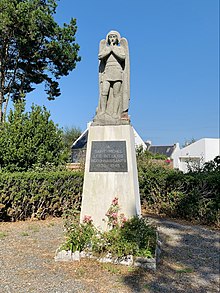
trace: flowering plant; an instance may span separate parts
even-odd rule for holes
[[[92,224],[92,220],[93,221],[91,217],[92,216],[89,216],[85,215],[83,221],[83,223],[88,224]]]
[[[98,231],[93,224],[91,216],[85,215],[82,223],[77,222],[76,218],[68,227],[67,232],[67,240],[63,248],[64,249],[74,251],[78,250],[81,251],[86,251],[92,252],[92,254],[100,255],[104,254],[105,255],[109,253],[114,257],[122,257],[127,255],[151,257],[155,249],[156,241],[156,231],[154,227],[150,226],[146,219],[141,217],[135,216],[129,219],[126,218],[124,214],[118,212],[120,211],[119,201],[116,196],[112,201],[112,203],[106,214],[109,230],[105,232]]]
[[[128,220],[127,219],[124,214],[119,214],[120,207],[119,206],[118,198],[116,196],[112,201],[112,203],[106,214],[106,216],[108,219],[107,221],[109,228],[123,227],[124,223]]]

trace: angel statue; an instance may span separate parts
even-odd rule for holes
[[[93,124],[98,125],[129,124],[128,112],[130,96],[130,88],[129,90],[130,82],[129,56],[128,43],[125,38],[121,38],[119,33],[116,31],[110,31],[107,35],[105,40],[100,41],[99,53],[98,57],[100,61],[99,66],[99,96],[100,94],[98,109],[97,107],[96,114]]]

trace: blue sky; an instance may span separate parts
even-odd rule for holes
[[[133,126],[144,140],[151,140],[154,145],[178,143],[182,144],[188,140],[209,137],[219,137],[219,0],[113,0],[109,1],[97,0],[59,0],[55,19],[60,25],[69,21],[71,17],[76,18],[78,29],[76,37],[77,41],[80,46],[80,54],[82,61],[77,64],[77,68],[66,77],[64,76],[60,81],[62,95],[54,101],[46,101],[46,95],[40,87],[27,96],[27,109],[33,103],[46,106],[51,113],[51,117],[60,127],[71,126],[79,127],[83,131],[86,127],[87,122],[92,121],[98,102],[98,49],[100,40],[112,29],[120,31],[121,36],[126,37],[129,43],[131,70],[131,99],[129,113]]]

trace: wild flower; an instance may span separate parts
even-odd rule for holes
[[[89,224],[93,223],[91,222],[93,221],[91,216],[85,215],[83,221],[83,223]]]
[[[107,223],[110,228],[114,228],[117,227],[119,228],[124,226],[124,224],[127,220],[127,219],[123,213],[120,214],[119,211],[120,209],[119,204],[119,200],[116,196],[112,201],[112,203],[106,214],[105,214],[108,219],[107,218]]]
[[[118,199],[119,198],[115,197],[112,202],[112,205],[118,205]]]
[[[128,219],[127,219],[123,213],[121,214],[120,215],[120,219],[121,227],[123,228],[124,227],[124,223],[127,222]]]
[[[111,218],[117,219],[118,215],[118,214],[114,212],[114,214],[113,212],[111,216],[113,217]]]

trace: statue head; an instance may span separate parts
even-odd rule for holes
[[[106,37],[106,41],[109,45],[111,43],[110,40],[110,38],[115,39],[116,37],[116,44],[117,44],[119,43],[121,38],[120,34],[116,31],[113,31],[113,30],[109,32]]]

